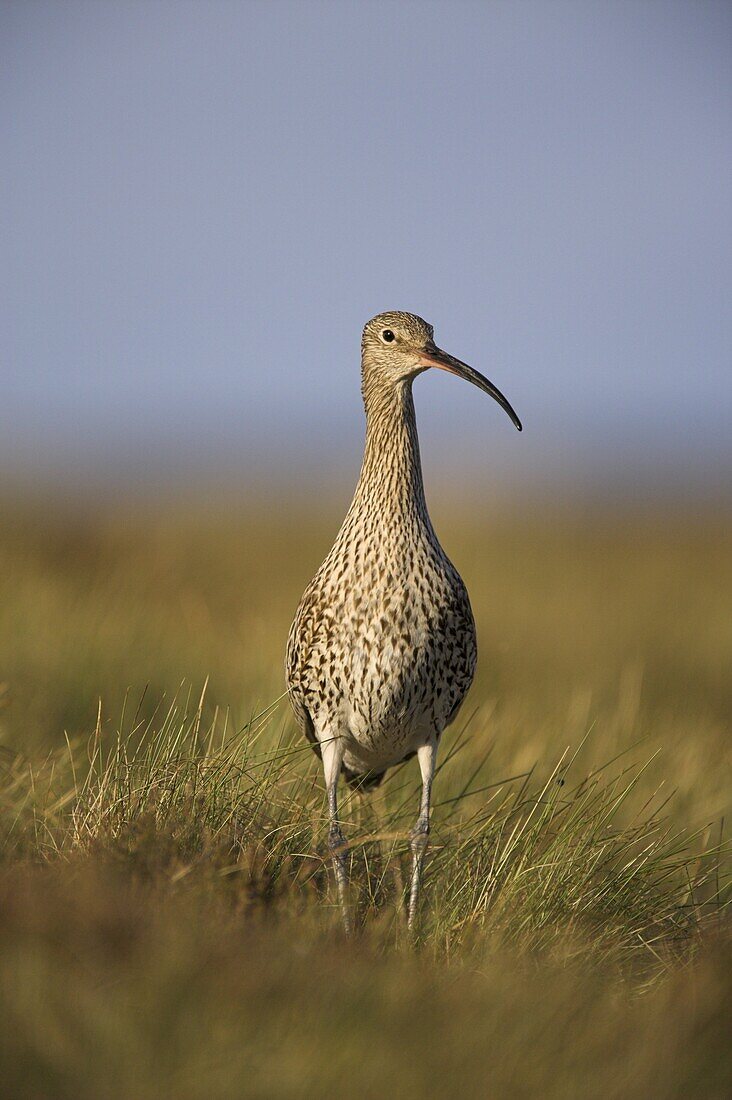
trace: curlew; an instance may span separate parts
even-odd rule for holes
[[[364,457],[354,497],[331,551],[304,592],[289,633],[286,660],[287,689],[298,724],[322,760],[330,821],[329,841],[345,928],[349,931],[347,844],[339,822],[337,790],[341,773],[349,785],[365,791],[379,784],[387,769],[417,755],[423,783],[418,819],[411,833],[412,864],[407,923],[414,927],[422,868],[430,827],[430,800],[439,740],[445,728],[454,720],[472,682],[477,658],[475,626],[466,587],[437,540],[426,506],[412,393],[413,378],[434,366],[468,380],[495,399],[520,431],[522,425],[507,399],[486,377],[435,346],[432,326],[414,314],[396,311],[380,314],[367,322],[362,335],[362,391],[367,423]]]

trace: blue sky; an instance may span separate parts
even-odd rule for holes
[[[577,472],[635,477],[652,468],[672,478],[729,465],[732,430],[732,7],[725,3],[459,2],[68,3],[4,3],[0,9],[0,214],[2,239],[0,457],[6,463],[61,472],[231,464],[247,476],[352,473],[358,468],[363,432],[358,370],[359,332],[366,318],[385,308],[413,309],[433,322],[439,343],[495,380],[526,423],[523,437],[481,393],[443,374],[418,380],[416,400],[426,462],[435,471]]]

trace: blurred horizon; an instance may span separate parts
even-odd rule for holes
[[[484,372],[504,390],[526,424],[520,437],[494,403],[454,378],[425,376],[414,385],[428,492],[505,494],[548,487],[612,494],[727,494],[732,484],[732,132],[730,117],[732,8],[722,3],[407,3],[74,3],[5,3],[0,14],[0,200],[4,265],[0,310],[0,350],[4,381],[0,415],[0,454],[5,482],[29,480],[67,489],[125,487],[132,490],[220,480],[300,492],[351,486],[358,472],[363,436],[359,370],[359,330],[370,315],[387,308],[413,309],[433,322],[439,344]]]

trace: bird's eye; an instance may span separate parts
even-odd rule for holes
[[[396,337],[393,331],[389,329],[385,329],[381,334],[382,340],[385,342],[390,343],[394,341]]]

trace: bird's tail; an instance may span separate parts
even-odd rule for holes
[[[380,785],[385,775],[385,771],[378,772],[372,771],[360,772],[356,772],[342,765],[342,773],[347,784],[353,789],[362,793],[367,793]]]

